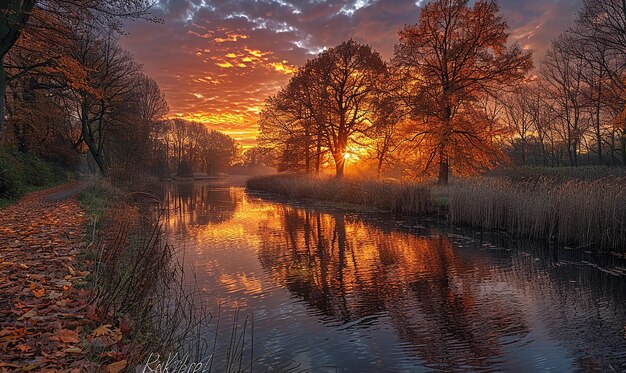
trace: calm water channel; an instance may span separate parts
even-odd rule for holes
[[[166,198],[170,207],[167,224],[171,242],[177,245],[188,271],[194,271],[198,286],[205,292],[206,304],[215,316],[220,311],[218,354],[228,350],[235,318],[240,336],[246,322],[243,366],[249,366],[253,355],[253,371],[417,372],[432,371],[626,371],[626,263],[613,255],[599,256],[579,250],[556,250],[449,228],[402,219],[390,215],[355,213],[280,202],[266,195],[248,192],[243,188],[216,183],[168,184]]]

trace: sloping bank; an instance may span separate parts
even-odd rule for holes
[[[93,335],[114,336],[105,340],[103,345],[89,345],[95,353],[94,361],[99,364],[116,362],[118,367],[131,371],[145,363],[152,353],[162,356],[189,351],[190,346],[198,345],[200,329],[210,321],[210,315],[202,311],[197,302],[199,295],[197,289],[184,286],[184,274],[179,264],[174,258],[174,249],[167,243],[163,233],[162,206],[158,197],[142,191],[129,192],[118,189],[105,181],[90,182],[84,187],[79,199],[89,221],[88,230],[88,244],[82,255],[82,261],[89,266],[91,273],[88,286],[91,297],[86,317],[108,327]],[[159,190],[155,184],[145,190]]]
[[[551,241],[560,244],[606,251],[624,252],[626,248],[626,180],[622,177],[612,177],[583,180],[572,178],[551,178],[547,177],[517,178],[488,176],[456,180],[448,186],[441,186],[430,183],[418,183],[387,181],[378,181],[308,177],[295,175],[274,175],[251,178],[247,183],[248,189],[273,193],[292,199],[311,199],[359,205],[411,216],[443,216],[452,223],[469,225],[489,230],[502,230],[521,237]]]

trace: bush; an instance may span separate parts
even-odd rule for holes
[[[24,182],[28,185],[35,187],[41,187],[53,184],[60,181],[55,175],[52,166],[33,155],[25,153],[19,153],[14,156],[20,161],[22,172]]]
[[[13,157],[5,153],[0,151],[0,199],[13,199],[18,197],[24,193],[24,186],[20,163]]]
[[[9,200],[17,199],[25,193],[32,190],[56,184],[69,179],[66,170],[60,166],[45,161],[30,153],[23,153],[10,149],[0,148],[0,199]]]

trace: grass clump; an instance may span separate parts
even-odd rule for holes
[[[488,172],[486,176],[493,176],[506,179],[515,182],[529,182],[543,180],[548,180],[558,182],[564,182],[574,180],[593,181],[607,178],[611,179],[621,177],[626,177],[626,169],[622,168],[603,166],[560,167],[539,167],[526,166],[522,167],[518,167],[498,168]]]

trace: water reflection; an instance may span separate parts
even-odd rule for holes
[[[184,228],[190,226],[201,226],[223,222],[233,218],[238,201],[241,200],[241,194],[233,193],[229,187],[221,187],[211,183],[197,183],[188,182],[184,183],[173,183],[166,190],[165,202],[169,206],[168,213],[168,221],[175,224],[175,228]]]
[[[301,208],[246,195],[241,188],[207,188],[169,190],[168,195],[176,208],[170,219],[170,225],[187,230],[178,240],[184,241],[200,282],[210,296],[222,301],[226,313],[238,309],[255,314],[255,346],[271,354],[271,359],[258,358],[256,370],[293,367],[296,361],[303,368],[342,366],[348,371],[502,370],[525,371],[626,370],[626,278],[602,271],[607,265],[620,271],[623,261],[597,257],[601,269],[592,266],[589,253],[557,251],[507,241],[508,248],[462,235],[455,235],[437,228],[418,228],[406,222],[390,222],[391,216],[367,216]]]

